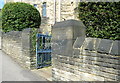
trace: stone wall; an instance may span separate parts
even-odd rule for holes
[[[10,56],[17,62],[22,66],[26,68],[30,68],[29,69],[35,66],[35,61],[33,61],[33,59],[35,56],[33,55],[31,50],[32,48],[30,34],[31,36],[31,31],[33,31],[29,28],[27,29],[22,30],[24,31],[13,31],[6,33],[2,33],[2,50],[7,54]]]
[[[1,49],[1,39],[2,33],[0,29],[0,31],[0,51]]]
[[[83,35],[85,35],[85,26],[80,22],[73,20],[68,20],[70,21],[66,21],[58,23],[57,23],[53,26],[52,33],[52,38],[53,36],[52,43],[52,47],[53,51],[52,56],[53,57],[52,60],[53,65],[52,66],[52,76],[54,81],[120,81],[120,41],[116,40],[115,41],[107,39],[91,38],[87,38]]]

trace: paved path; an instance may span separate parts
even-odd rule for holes
[[[31,70],[26,70],[22,68],[16,63],[8,56],[3,52],[0,50],[0,61],[1,61],[0,64],[0,76],[2,72],[2,81],[46,81],[44,78],[40,77],[39,77],[35,74],[30,71]],[[1,82],[1,77],[0,80]],[[2,62],[2,65],[1,63]],[[1,60],[2,59],[2,61]]]
[[[1,83],[2,79],[2,60],[1,49],[0,51],[0,83]]]

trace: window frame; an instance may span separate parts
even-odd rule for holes
[[[44,2],[42,4],[42,17],[47,17],[47,4],[48,3]]]

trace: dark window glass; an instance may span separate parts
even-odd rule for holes
[[[37,8],[37,4],[33,4],[35,5],[33,6]]]
[[[45,17],[46,17],[46,2],[44,2],[42,8],[42,16]]]

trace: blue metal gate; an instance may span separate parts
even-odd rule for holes
[[[38,34],[35,36],[37,37],[36,50],[36,67],[38,68],[47,67],[45,66],[50,66],[51,64],[51,36],[48,35]]]

